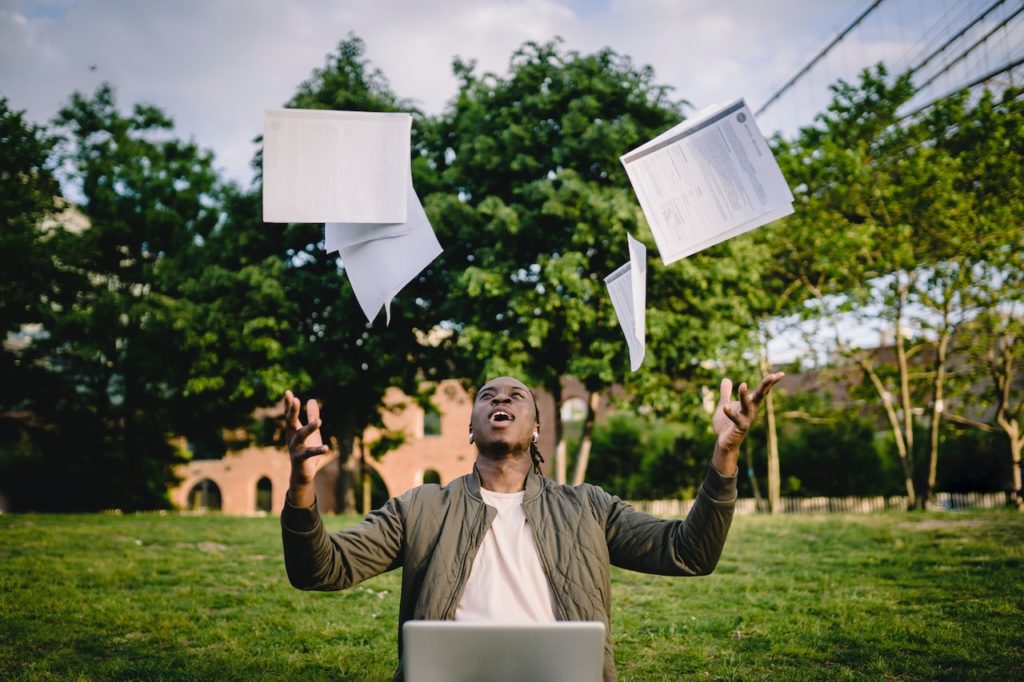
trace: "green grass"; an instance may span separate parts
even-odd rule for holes
[[[676,579],[614,571],[613,629],[620,680],[734,679],[1014,679],[1024,674],[1024,514],[1001,512],[737,518],[718,571],[705,579]],[[302,593],[286,584],[276,519],[142,515],[88,516],[0,515],[0,677],[18,679],[295,679],[388,680],[396,663],[398,576],[393,573],[340,593]],[[338,518],[327,522],[334,529],[354,520]]]

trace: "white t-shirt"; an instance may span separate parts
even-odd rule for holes
[[[496,509],[497,513],[476,554],[468,581],[455,615],[455,620],[468,621],[494,620],[528,622],[555,622],[554,596],[546,578],[522,504],[526,492],[500,493],[481,489],[481,496],[486,504]]]

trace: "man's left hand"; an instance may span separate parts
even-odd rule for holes
[[[721,382],[720,393],[720,400],[712,419],[712,427],[717,436],[714,463],[719,472],[728,475],[735,470],[740,447],[750,427],[755,421],[759,405],[770,392],[773,386],[783,378],[784,373],[778,372],[764,377],[754,392],[748,392],[746,383],[741,383],[738,388],[739,400],[732,400],[732,382],[727,378]]]

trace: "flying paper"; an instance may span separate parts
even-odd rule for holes
[[[793,196],[747,105],[742,99],[723,106],[708,108],[620,158],[646,217],[664,263],[668,264],[793,212]]]
[[[263,218],[265,222],[315,222],[404,223],[407,219],[405,195],[410,169],[411,115],[404,113],[385,113],[287,109],[265,111],[263,147]]]
[[[415,192],[410,175],[406,179],[407,187],[405,202],[408,220],[402,223],[387,225],[355,223],[325,223],[325,249],[328,253],[338,251],[358,302],[368,321],[372,323],[383,305],[386,316],[386,323],[390,323],[390,303],[401,290],[443,251]]]
[[[627,233],[630,260],[605,278],[606,284],[621,328],[626,338],[630,359],[631,371],[635,371],[641,366],[645,353],[646,313],[646,246]]]

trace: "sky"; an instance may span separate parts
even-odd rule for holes
[[[280,107],[350,32],[365,40],[368,59],[384,73],[397,96],[412,99],[426,114],[440,114],[457,90],[450,64],[456,56],[477,62],[479,70],[506,74],[510,54],[526,40],[545,41],[561,35],[567,48],[586,53],[609,47],[655,69],[657,82],[673,86],[676,98],[689,100],[696,108],[742,96],[755,108],[868,3],[862,0],[291,0],[0,0],[0,95],[38,124],[48,121],[76,90],[89,94],[104,80],[114,84],[123,109],[141,101],[159,106],[175,120],[177,134],[214,151],[217,165],[230,179],[249,185],[255,136],[261,133],[263,110]],[[897,41],[868,36],[869,47],[846,40],[844,50],[859,51],[852,60],[897,55],[906,48]]]

